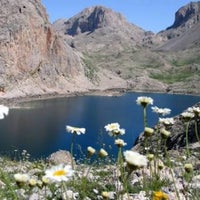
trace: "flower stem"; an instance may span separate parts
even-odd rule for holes
[[[186,127],[186,149],[187,159],[190,155],[189,147],[188,134],[189,126],[189,122],[187,122]]]
[[[195,121],[195,131],[196,137],[200,145],[200,140],[198,130],[197,121]]]
[[[146,111],[146,107],[143,107],[143,116],[144,120],[143,118],[144,122],[144,128],[147,127],[147,120]]]
[[[74,171],[74,166],[73,153],[74,144],[75,138],[75,134],[72,135],[71,144],[70,150],[71,156],[71,162],[72,168]]]

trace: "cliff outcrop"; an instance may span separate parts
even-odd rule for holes
[[[31,1],[21,0],[2,0],[0,3],[0,81],[1,97],[7,97],[32,96],[40,94],[63,92],[64,93],[74,85],[78,87],[78,83],[69,80],[81,75],[84,76],[84,70],[81,61],[80,53],[73,50],[68,44],[64,43],[60,37],[56,34],[48,20],[45,8],[42,6],[40,1],[30,0]]]

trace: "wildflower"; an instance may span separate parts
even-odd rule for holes
[[[194,113],[194,114],[196,117],[200,116],[200,107],[190,107],[186,110],[188,110],[188,112]]]
[[[169,199],[168,195],[164,193],[161,191],[155,191],[153,195],[153,200],[168,200]]]
[[[188,163],[184,165],[184,168],[187,173],[189,173],[193,171],[193,165]]]
[[[164,124],[165,125],[173,125],[174,123],[174,119],[172,118],[159,118],[159,122]]]
[[[160,130],[161,136],[165,139],[167,139],[171,133],[165,129],[164,128]]]
[[[136,103],[139,105],[143,105],[141,106],[145,107],[150,104],[153,104],[153,99],[151,97],[141,96],[142,97],[138,97],[136,101]]]
[[[103,191],[102,193],[102,197],[105,199],[108,199],[109,196],[107,191]]]
[[[162,170],[164,167],[164,163],[160,160],[158,160],[157,166],[159,170]]]
[[[58,182],[63,181],[68,181],[71,176],[72,176],[74,172],[71,167],[70,165],[65,165],[67,166],[61,165],[57,165],[59,166],[54,166],[50,169],[47,169],[45,172],[45,177],[49,179],[50,180]]]
[[[125,133],[125,129],[117,129],[119,130],[114,130],[111,132],[109,132],[109,135],[112,136],[124,135]]]
[[[18,174],[14,174],[14,178],[18,186],[21,187],[27,182],[28,182],[29,178],[30,178],[28,174],[24,174],[16,173]]]
[[[41,190],[43,187],[43,182],[40,180],[37,181],[37,185]]]
[[[145,156],[133,151],[128,150],[124,152],[125,160],[131,169],[132,167],[135,168],[141,168],[147,166],[148,161],[146,157]]]
[[[107,129],[105,130],[108,131],[110,136],[116,136],[125,134],[125,129],[120,129],[120,127],[119,123],[110,123],[112,124],[108,124],[103,128]]]
[[[149,137],[153,134],[154,130],[154,129],[147,127],[145,127],[144,131],[144,135],[147,137]]]
[[[109,155],[108,154],[102,147],[99,152],[99,156],[101,157],[105,157]]]
[[[147,158],[150,162],[151,161],[154,159],[154,154],[147,154]]]
[[[47,177],[43,176],[42,178],[42,182],[45,186],[46,185],[49,183],[49,179]]]
[[[110,132],[120,129],[120,127],[119,123],[110,123],[112,124],[108,124],[104,127],[106,130],[106,131]]]
[[[75,192],[74,192],[71,190],[66,190],[62,195],[62,199],[67,199],[65,200],[69,199],[73,200],[78,199],[79,193]]]
[[[115,143],[118,147],[122,147],[127,145],[127,143],[123,142],[125,141],[121,139],[117,139],[116,138]]]
[[[81,128],[69,126],[66,126],[66,131],[72,133],[73,135],[73,133],[78,135],[83,134],[85,134],[86,129],[85,128]]]
[[[103,199],[115,199],[115,197],[114,192],[111,192],[103,191],[101,195],[102,195]]]
[[[188,112],[185,112],[181,113],[181,115],[184,119],[185,121],[189,121],[190,119],[194,118],[194,113]]]
[[[90,146],[87,148],[88,155],[91,156],[96,152],[96,150]]]
[[[32,187],[36,186],[37,182],[37,180],[32,178],[31,179],[30,178],[28,182],[30,187]]]
[[[163,116],[167,115],[171,113],[171,109],[165,108],[158,108],[156,105],[155,107],[151,107],[153,112],[157,113],[158,114]]]
[[[0,119],[4,119],[5,116],[8,115],[9,111],[9,108],[3,105],[0,105]]]

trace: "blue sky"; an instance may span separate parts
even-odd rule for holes
[[[83,9],[91,6],[100,5],[110,8],[114,11],[119,12],[130,22],[142,28],[147,31],[152,31],[156,33],[160,31],[165,29],[173,24],[175,17],[175,12],[181,7],[191,2],[192,1],[186,0],[41,0],[46,9],[49,16],[50,21],[53,22],[60,18],[65,18],[67,19],[73,16],[83,10]],[[197,2],[199,0],[193,0],[193,2]]]

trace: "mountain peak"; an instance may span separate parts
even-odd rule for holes
[[[190,3],[180,8],[175,14],[175,20],[173,25],[167,28],[167,30],[169,29],[181,27],[187,27],[189,28],[200,21],[200,2],[190,2]]]
[[[88,32],[92,32],[99,28],[106,27],[118,27],[122,25],[127,20],[119,13],[115,12],[108,8],[101,6],[93,6],[95,7],[90,7],[85,9],[81,12],[68,20],[65,22],[66,30],[66,34],[73,35],[71,36],[77,35],[80,33]]]

